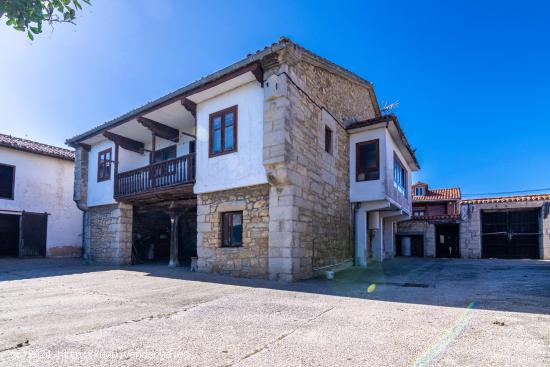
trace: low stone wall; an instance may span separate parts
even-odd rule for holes
[[[398,223],[397,229],[397,235],[424,235],[424,257],[436,257],[435,230],[435,225],[430,223],[427,221],[405,221]]]
[[[550,260],[550,215],[545,215],[543,206],[545,202],[539,201],[527,201],[523,202],[492,203],[480,204],[461,204],[461,216],[463,221],[460,227],[460,249],[461,257],[470,258],[482,258],[481,230],[481,210],[509,209],[540,208],[540,228],[541,232],[540,247],[540,258]]]
[[[269,205],[269,184],[255,186],[197,195],[197,243],[198,265],[200,271],[228,274],[234,276],[257,277],[266,278],[268,274]],[[222,213],[232,211],[243,211],[243,218],[242,247],[230,248],[221,247],[222,235],[221,223]]]
[[[120,204],[90,207],[86,215],[85,242],[86,240],[85,248],[90,252],[86,255],[87,259],[95,263],[108,264],[131,264],[132,228],[133,208],[129,205],[118,203]]]

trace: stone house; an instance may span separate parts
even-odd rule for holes
[[[396,255],[403,255],[402,247],[411,247],[411,256],[470,258],[510,258],[533,259],[550,259],[550,194],[510,196],[461,200],[460,188],[430,189],[427,184],[420,182],[412,186],[413,191],[412,206],[413,214],[412,219],[398,223],[396,236],[397,248]]]
[[[0,134],[0,256],[29,257],[77,257],[81,255],[82,241],[82,213],[77,208],[72,200],[74,175],[74,151],[8,135]]]
[[[199,271],[284,280],[309,278],[318,270],[353,263],[364,266],[369,258],[380,259],[393,256],[394,224],[411,216],[410,176],[419,166],[395,115],[382,115],[371,83],[282,37],[278,42],[210,75],[68,140],[76,150],[74,199],[84,213],[85,255],[91,261],[124,264],[139,261],[165,261],[174,266],[197,260]]]
[[[428,187],[428,183],[418,182],[412,185],[412,208],[413,214],[411,219],[398,224],[397,231],[398,255],[403,254],[403,247],[408,247],[412,256],[439,257],[459,257],[459,237],[460,215],[459,206],[461,198],[461,188],[439,188],[435,189]]]
[[[460,210],[461,215],[460,236],[460,253],[462,258],[521,258],[550,260],[550,194],[538,194],[462,200]]]

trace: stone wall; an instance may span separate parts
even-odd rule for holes
[[[352,213],[349,198],[349,137],[340,119],[354,121],[375,117],[369,88],[332,73],[305,60],[300,60],[300,55],[282,55],[286,58],[278,72],[272,72],[265,83],[264,138],[264,164],[271,184],[270,203],[269,271],[271,279],[293,280],[311,277],[314,268],[334,265],[353,257]],[[325,125],[333,131],[333,151],[329,153],[324,151]]]
[[[95,263],[108,264],[131,264],[132,230],[133,206],[120,203],[119,204],[91,207],[87,210],[85,224],[85,247],[89,249],[89,260]]]
[[[79,209],[85,211],[87,208],[88,177],[88,167],[89,153],[82,147],[78,147],[75,149],[74,182],[73,199],[76,203]]]
[[[540,258],[550,260],[550,215],[545,216],[545,211],[543,207],[544,203],[541,201],[526,201],[524,202],[492,203],[480,204],[462,204],[460,209],[463,222],[460,227],[460,249],[461,257],[470,258],[482,258],[481,229],[481,210],[507,209],[540,208],[540,227],[541,231],[540,248]]]
[[[398,223],[397,228],[397,235],[424,235],[424,257],[436,257],[435,230],[435,225],[426,221],[416,221],[406,221]]]
[[[261,185],[197,195],[197,249],[199,270],[209,272],[228,274],[235,276],[258,277],[266,278],[268,274],[269,200],[269,184]],[[222,237],[221,219],[222,213],[232,211],[243,211],[243,218],[242,247],[230,248],[221,247]]]

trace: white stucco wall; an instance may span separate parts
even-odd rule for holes
[[[385,200],[385,188],[387,156],[386,137],[385,127],[371,130],[350,134],[350,147],[349,151],[350,157],[350,201],[355,202],[381,200]],[[380,164],[380,177],[378,180],[364,181],[356,182],[356,144],[362,142],[373,140],[379,139]]]
[[[350,134],[350,202],[364,202],[369,201],[384,200],[388,197],[401,206],[410,207],[411,197],[411,169],[407,164],[406,160],[386,128],[385,127]],[[379,139],[380,169],[380,180],[364,181],[356,182],[356,144],[362,142],[369,141]],[[399,192],[393,186],[393,177],[394,151],[406,169],[408,179],[406,196]]]
[[[97,178],[98,166],[98,152],[111,148],[112,148],[112,159],[114,159],[115,150],[114,147],[114,143],[108,140],[104,140],[92,146],[89,155],[88,184],[88,195],[87,204],[89,207],[102,205],[113,204],[115,203],[113,196],[114,184],[114,164],[111,165],[111,176],[110,180],[98,182]]]
[[[267,178],[263,162],[263,107],[264,101],[263,90],[258,82],[254,81],[225,93],[197,104],[197,124],[196,165],[197,169],[194,189],[195,193],[202,193],[229,189],[267,183]],[[235,105],[238,105],[238,151],[220,156],[209,158],[208,150],[209,128],[209,114]]]
[[[0,163],[16,166],[14,200],[0,199],[0,211],[23,211],[40,213],[49,212],[47,234],[47,252],[50,256],[54,248],[68,247],[81,248],[82,213],[76,206],[72,198],[73,194],[74,172],[74,162],[0,147]]]

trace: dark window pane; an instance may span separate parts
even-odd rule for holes
[[[325,151],[329,153],[332,153],[332,131],[330,128],[326,127],[325,128]]]
[[[212,140],[211,144],[212,143],[211,149],[212,153],[217,153],[221,152],[221,130],[214,130],[213,133]]]
[[[379,178],[378,140],[370,142],[364,143],[358,143],[356,146],[356,169],[357,181],[374,180],[378,180]]]
[[[213,122],[212,126],[213,130],[221,129],[221,116],[217,116],[213,118]]]
[[[230,113],[226,113],[224,119],[224,124],[226,127],[230,125],[233,125],[234,119],[233,112],[228,112]]]
[[[13,198],[14,182],[14,167],[5,165],[0,165],[0,198],[6,198],[10,199]]]
[[[232,150],[234,146],[234,129],[232,125],[230,126],[226,125],[225,132],[224,146],[224,150]]]
[[[224,213],[222,217],[222,246],[230,247],[235,246],[242,246],[242,212],[232,212],[230,213]]]

